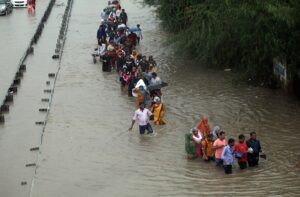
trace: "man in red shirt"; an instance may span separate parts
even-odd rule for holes
[[[245,136],[242,134],[238,136],[239,140],[235,145],[234,149],[235,155],[238,160],[238,164],[239,164],[241,170],[247,168],[247,157],[248,147],[245,141]]]

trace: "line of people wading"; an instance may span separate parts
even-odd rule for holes
[[[115,69],[119,75],[122,90],[127,91],[129,97],[136,97],[136,105],[137,109],[134,114],[132,124],[129,129],[131,131],[136,121],[139,126],[140,134],[145,134],[147,129],[147,134],[153,133],[153,130],[149,120],[154,122],[155,125],[164,125],[165,123],[164,119],[165,109],[164,105],[162,102],[162,95],[161,88],[168,85],[162,81],[156,72],[157,68],[156,62],[151,55],[148,58],[138,52],[138,46],[143,38],[142,31],[140,26],[138,23],[135,28],[130,28],[127,26],[128,20],[128,16],[125,10],[121,8],[120,2],[116,0],[108,1],[108,5],[101,13],[101,23],[97,32],[98,47],[92,55],[95,64],[98,56],[101,63],[103,72],[110,72]],[[151,109],[149,111],[146,107],[151,105]]]
[[[246,138],[243,134],[239,134],[237,142],[232,138],[226,140],[225,132],[221,130],[220,126],[215,126],[213,130],[211,130],[209,125],[207,116],[204,116],[196,129],[195,127],[185,134],[185,148],[187,155],[187,159],[192,159],[201,158],[206,161],[215,161],[216,166],[222,166],[226,174],[232,174],[232,168],[235,158],[237,159],[240,169],[243,170],[248,167],[254,167],[258,165],[260,157],[266,159],[266,155],[262,152],[262,148],[259,140],[257,140],[255,131],[250,133],[250,137],[247,141]]]
[[[167,85],[156,74],[157,66],[155,61],[152,56],[147,57],[138,53],[138,46],[143,38],[141,29],[139,23],[133,28],[127,27],[128,16],[125,10],[121,8],[119,1],[115,0],[110,0],[107,7],[101,12],[101,24],[97,32],[98,47],[93,55],[95,64],[99,55],[103,72],[109,72],[116,70],[120,78],[121,87],[124,91],[127,90],[129,97],[136,97],[136,102],[137,110],[135,111],[129,131],[131,132],[136,121],[139,126],[140,134],[153,134],[153,129],[150,123],[151,119],[155,125],[165,125],[164,118],[165,108],[162,102],[162,95],[161,88]],[[197,127],[186,133],[185,140],[185,148],[188,159],[202,158],[206,161],[214,160],[217,166],[223,166],[226,174],[232,173],[232,166],[235,158],[237,158],[240,169],[257,166],[259,161],[259,157],[266,158],[266,154],[262,154],[262,149],[259,140],[257,140],[255,131],[250,133],[250,137],[247,141],[243,134],[239,135],[237,142],[232,138],[226,140],[225,133],[218,125],[211,131],[208,123],[208,119],[205,115]],[[148,104],[152,105],[150,110],[146,108]]]

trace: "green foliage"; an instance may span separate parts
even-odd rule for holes
[[[221,68],[230,67],[237,71],[245,78],[250,78],[258,82],[268,82],[271,76],[272,70],[272,61],[274,57],[280,56],[286,58],[289,64],[295,71],[299,69],[300,61],[298,55],[300,51],[299,47],[300,27],[300,5],[299,0],[194,0],[145,0],[147,3],[156,4],[158,8],[157,11],[159,16],[162,20],[162,26],[168,31],[175,34],[171,41],[177,44],[179,53],[183,55],[187,55],[199,60],[208,65]]]

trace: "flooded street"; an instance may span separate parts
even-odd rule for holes
[[[134,100],[120,91],[117,73],[103,73],[100,64],[93,64],[91,54],[96,44],[96,32],[100,19],[100,10],[106,6],[106,1],[91,0],[87,2],[74,0],[73,8],[59,74],[56,83],[51,109],[41,145],[42,127],[34,123],[43,119],[46,115],[38,112],[39,107],[47,107],[40,99],[50,97],[42,91],[47,88],[48,73],[58,71],[58,62],[51,59],[54,51],[64,6],[56,6],[52,12],[41,39],[35,49],[35,54],[26,61],[28,68],[20,91],[16,97],[10,112],[6,117],[6,124],[0,127],[0,197],[16,196],[45,197],[87,196],[91,197],[112,196],[132,197],[137,196],[259,196],[300,196],[300,169],[295,166],[300,160],[299,144],[300,134],[297,130],[300,126],[300,102],[294,98],[277,91],[243,85],[232,85],[232,73],[201,68],[196,62],[190,62],[177,58],[162,44],[168,37],[160,28],[152,7],[144,6],[140,0],[121,1],[129,16],[129,26],[141,25],[144,38],[141,43],[141,52],[148,56],[152,54],[158,65],[158,75],[170,85],[163,89],[163,100],[166,106],[166,126],[154,126],[157,135],[153,137],[140,137],[136,124],[132,133],[128,131],[134,111]],[[236,163],[232,175],[224,175],[223,170],[217,168],[211,163],[200,161],[187,161],[184,147],[184,136],[187,131],[198,124],[202,115],[208,115],[211,127],[219,124],[226,132],[227,137],[236,137],[242,132],[248,137],[249,131],[256,131],[261,142],[263,150],[268,156],[268,160],[260,160],[259,167],[240,172]],[[17,65],[11,52],[2,50],[1,55],[9,56],[5,65],[1,63],[1,93],[7,89],[14,75],[14,70],[9,74],[2,73],[10,67]],[[37,162],[37,168],[25,168],[25,163]],[[13,45],[17,45],[12,34],[4,33]],[[33,153],[28,150],[35,146],[40,146],[40,151]],[[0,22],[11,19],[7,17],[1,17]],[[25,186],[20,185],[25,179],[29,183]],[[22,49],[16,56],[21,57]]]
[[[35,163],[37,160],[38,152],[34,151],[29,150],[41,144],[42,127],[34,123],[37,121],[43,121],[45,118],[45,112],[39,112],[39,108],[47,107],[48,103],[41,102],[41,98],[49,98],[49,94],[44,92],[45,89],[50,88],[51,85],[46,85],[46,80],[53,84],[53,79],[48,79],[48,73],[57,72],[57,61],[52,61],[51,56],[53,55],[61,21],[65,6],[55,6],[45,26],[44,31],[38,43],[34,47],[34,55],[30,55],[25,62],[27,68],[21,80],[21,84],[18,88],[18,92],[14,97],[14,101],[10,106],[10,112],[5,114],[5,124],[0,125],[0,157],[2,162],[0,164],[0,196],[6,197],[15,196],[29,196],[31,184],[35,171],[35,167],[27,167],[24,165]],[[5,96],[6,91],[11,83],[18,66],[18,62],[25,51],[36,28],[49,2],[50,1],[39,1],[35,15],[28,15],[27,9],[15,9],[12,14],[6,17],[1,17],[1,22],[7,22],[6,19],[11,21],[15,20],[15,24],[20,26],[23,24],[22,30],[24,34],[19,33],[17,40],[25,40],[20,45],[19,52],[15,54],[10,53],[19,45],[16,43],[7,46],[6,50],[1,51],[1,60],[8,64],[2,64],[1,78],[4,82],[1,85],[1,95]],[[14,32],[16,29],[6,29],[8,39],[4,39],[4,42],[15,39],[10,31]],[[27,19],[36,21],[25,27],[24,23],[28,23]],[[25,186],[21,186],[21,182],[27,182]],[[19,13],[23,18],[18,21]],[[30,31],[26,28],[33,28]]]
[[[0,31],[1,39],[1,61],[0,84],[0,100],[3,100],[8,87],[9,87],[14,77],[15,72],[17,71],[19,62],[21,58],[24,54],[37,27],[49,1],[50,0],[41,0],[37,5],[37,12],[33,15],[28,15],[26,8],[20,8],[14,9],[12,13],[7,16],[0,16],[1,33]]]

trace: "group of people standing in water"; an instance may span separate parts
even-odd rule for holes
[[[145,130],[148,130],[147,134],[153,133],[153,130],[149,122],[153,121],[155,125],[164,125],[165,123],[164,119],[165,109],[164,105],[162,102],[162,95],[161,88],[164,84],[157,74],[157,66],[156,62],[152,56],[148,57],[139,53],[138,46],[143,38],[142,31],[139,24],[131,28],[128,27],[128,16],[125,10],[121,8],[120,2],[116,0],[110,0],[107,7],[101,12],[101,23],[97,32],[97,39],[98,43],[97,54],[93,54],[94,59],[94,63],[97,55],[102,63],[102,70],[105,72],[110,72],[115,69],[119,75],[119,78],[122,90],[127,93],[129,97],[136,97],[136,105],[137,109],[134,115],[132,125],[129,130],[132,130],[133,125],[136,121],[139,124],[140,134],[145,134]],[[149,111],[146,107],[148,106],[152,108]]]
[[[262,153],[262,148],[259,141],[256,137],[256,132],[250,132],[250,137],[247,141],[245,135],[241,134],[239,135],[237,141],[233,138],[226,139],[226,134],[219,126],[215,126],[211,131],[208,121],[208,117],[204,116],[196,129],[195,127],[185,134],[185,148],[187,155],[187,159],[192,159],[201,158],[206,161],[214,161],[216,165],[223,167],[226,174],[231,174],[234,161],[236,159],[241,170],[245,170],[248,166],[251,167],[257,166],[260,158],[266,158],[266,155]]]
[[[102,63],[102,70],[105,72],[111,72],[114,68],[118,73],[122,90],[127,92],[129,97],[136,97],[136,110],[133,117],[129,131],[131,131],[136,121],[139,126],[140,134],[153,134],[153,129],[149,121],[153,121],[155,125],[164,125],[165,106],[162,102],[162,96],[161,87],[163,87],[163,82],[157,74],[157,65],[152,56],[147,57],[138,53],[138,46],[143,38],[141,29],[139,23],[133,29],[127,26],[128,20],[128,16],[124,9],[122,9],[119,0],[108,0],[108,6],[101,12],[101,23],[97,32],[98,47],[96,50],[98,55],[93,55],[93,57],[99,56]],[[236,157],[241,170],[258,165],[259,157],[266,158],[265,154],[261,154],[262,150],[259,140],[257,140],[255,131],[250,133],[250,137],[247,141],[243,134],[238,135],[238,140],[231,138],[227,140],[225,132],[217,125],[212,131],[208,123],[208,119],[205,115],[197,127],[192,129],[185,134],[185,148],[188,159],[192,159],[201,158],[206,161],[214,161],[217,166],[222,166],[226,174],[232,173],[232,166]],[[151,105],[151,110],[146,108]]]

